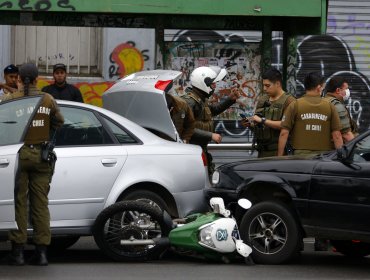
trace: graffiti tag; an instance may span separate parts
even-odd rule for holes
[[[18,2],[18,6],[21,10],[28,11],[33,11],[31,10],[40,11],[47,11],[51,9],[53,5],[53,3],[49,0],[38,0],[33,6],[31,5],[29,0],[18,0],[20,1],[15,1],[14,2]],[[64,9],[69,9],[73,11],[77,10],[74,6],[69,3],[69,0],[60,0],[57,2],[57,6]],[[0,8],[6,8],[10,9],[13,8],[13,2],[14,1],[6,1],[1,3],[0,4]]]
[[[4,2],[0,4],[0,8],[1,8],[5,7],[9,9],[12,8],[12,2],[8,1]]]
[[[120,44],[113,50],[109,57],[111,64],[108,70],[109,72],[109,78],[118,77],[123,77],[132,73],[137,72],[143,70],[144,65],[144,61],[148,61],[150,57],[146,54],[150,51],[148,49],[140,51],[134,46],[136,46],[135,42],[130,41]]]

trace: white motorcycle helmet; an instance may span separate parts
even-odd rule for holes
[[[212,69],[212,70],[216,72],[217,76],[214,81],[214,82],[218,82],[224,79],[227,74],[227,70],[224,68],[222,68],[218,66],[210,66],[208,67]]]
[[[209,96],[213,93],[213,90],[211,86],[215,81],[218,75],[218,73],[217,73],[209,67],[202,66],[195,69],[193,71],[190,76],[190,82],[192,86],[204,92]]]

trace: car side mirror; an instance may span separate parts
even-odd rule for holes
[[[352,161],[350,157],[350,154],[348,150],[347,146],[343,145],[342,147],[336,150],[337,154],[337,159],[346,164],[348,164],[352,162]]]

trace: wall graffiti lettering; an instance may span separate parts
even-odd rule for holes
[[[33,6],[31,5],[29,0],[21,0],[17,1],[9,1],[1,2],[0,4],[0,8],[6,8],[10,9],[13,8],[14,3],[12,2],[18,2],[18,6],[21,10],[26,11],[34,11],[32,10],[39,11],[47,11],[51,9],[53,5],[53,3],[49,0],[38,0]],[[69,9],[73,11],[77,10],[76,9],[73,5],[71,5],[69,0],[60,0],[56,3],[58,7],[65,9]]]
[[[150,58],[148,54],[149,50],[145,49],[146,50],[139,51],[136,47],[135,42],[129,41],[128,42],[120,44],[114,48],[112,52],[109,57],[111,64],[108,69],[109,73],[109,78],[118,77],[123,77],[132,73],[137,72],[143,70],[144,66],[144,62],[149,60]]]
[[[12,8],[13,4],[11,3],[13,2],[8,1],[0,3],[0,8],[4,8],[4,7],[9,9]]]
[[[59,0],[57,3],[58,7],[64,8],[67,9],[72,9],[70,10],[74,11],[77,9],[74,6],[70,5],[69,0]]]

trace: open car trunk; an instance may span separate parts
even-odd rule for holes
[[[130,120],[155,133],[160,136],[164,135],[171,140],[178,141],[178,134],[170,116],[165,97],[165,93],[171,89],[174,81],[180,77],[182,73],[178,71],[166,70],[154,70],[150,71],[144,71],[135,73],[117,81],[112,87],[103,94],[103,107],[121,115]]]

